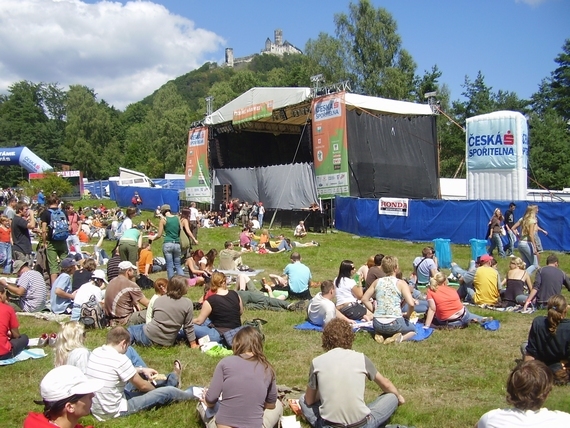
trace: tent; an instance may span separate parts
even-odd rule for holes
[[[186,192],[189,199],[203,197],[209,183],[231,185],[232,196],[249,201],[263,201],[267,208],[302,209],[321,199],[332,199],[336,195],[364,197],[381,197],[392,196],[423,199],[439,197],[437,144],[435,118],[429,106],[414,103],[340,92],[312,97],[311,88],[252,88],[205,118],[203,126],[190,130],[187,161]],[[214,172],[210,182],[209,170]]]

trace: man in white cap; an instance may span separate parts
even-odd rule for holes
[[[67,365],[62,365],[50,371],[43,379],[40,385],[40,392],[44,407],[43,413],[29,413],[23,424],[23,428],[84,428],[78,423],[81,418],[90,414],[94,393],[103,388],[104,384],[101,380],[87,378],[78,367]]]
[[[18,279],[15,285],[7,283],[5,279],[0,279],[0,283],[6,287],[10,293],[19,297],[18,302],[10,301],[9,304],[18,312],[38,312],[45,309],[47,290],[46,284],[43,277],[38,271],[30,269],[27,262],[20,260],[16,260],[13,264],[13,273],[18,274]]]
[[[124,261],[119,264],[119,275],[109,282],[104,301],[104,310],[112,325],[121,325],[126,326],[138,324],[144,324],[146,320],[146,310],[140,310],[140,305],[147,307],[149,303],[149,299],[145,297],[140,288],[133,280],[136,276],[137,271],[137,267],[128,261]]]
[[[71,314],[71,321],[78,321],[81,313],[81,306],[85,303],[87,303],[93,295],[96,301],[103,305],[105,293],[104,291],[108,283],[105,276],[105,271],[98,269],[93,272],[92,275],[91,280],[81,286],[76,292],[73,306]]]

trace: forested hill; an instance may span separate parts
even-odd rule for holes
[[[258,55],[251,62],[231,68],[210,63],[168,82],[152,94],[120,111],[96,96],[96,89],[77,84],[65,89],[54,83],[19,81],[10,86],[7,95],[0,95],[0,147],[26,146],[50,164],[57,160],[69,161],[72,168],[83,171],[85,177],[96,179],[117,175],[120,166],[139,170],[152,177],[162,177],[166,173],[180,173],[184,171],[187,133],[191,123],[205,117],[205,97],[213,96],[213,110],[217,109],[251,88],[258,86],[310,86],[310,76],[322,73],[328,83],[349,80],[353,92],[394,99],[425,103],[424,94],[436,90],[443,114],[438,117],[441,177],[465,177],[465,137],[462,127],[468,117],[500,110],[518,110],[529,117],[530,130],[529,187],[537,187],[537,182],[551,190],[570,186],[570,39],[563,42],[561,53],[554,59],[552,74],[537,84],[540,89],[528,100],[520,99],[515,93],[491,88],[485,82],[483,69],[475,78],[465,77],[461,99],[452,100],[443,75],[436,65],[419,74],[414,60],[404,48],[393,19],[385,9],[373,7],[368,0],[359,0],[363,7],[351,9],[349,15],[337,14],[335,35],[320,33],[317,39],[307,41],[303,55]],[[0,177],[0,186],[13,186],[28,177],[21,167],[6,167]]]

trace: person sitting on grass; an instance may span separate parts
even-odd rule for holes
[[[309,290],[309,287],[312,276],[310,269],[301,262],[301,255],[297,252],[292,252],[290,259],[290,263],[285,267],[283,276],[273,274],[269,274],[275,285],[274,289],[287,291],[289,299],[306,300],[310,300],[312,296]]]
[[[415,302],[412,296],[409,285],[403,280],[396,277],[399,270],[398,259],[393,256],[387,256],[383,258],[381,266],[387,276],[376,280],[367,290],[362,297],[362,301],[369,311],[374,311],[374,318],[373,323],[375,334],[374,339],[379,343],[399,343],[406,340],[410,340],[415,334],[415,326],[409,322],[410,316],[414,310]],[[403,301],[408,304],[407,313],[403,315],[401,307]],[[375,297],[377,304],[375,311],[370,299]]]
[[[568,311],[568,304],[566,298],[561,295],[555,295],[550,298],[547,303],[547,316],[538,316],[533,321],[529,333],[526,348],[523,346],[525,353],[524,360],[539,360],[546,364],[554,374],[556,383],[559,384],[567,384],[570,380],[570,321],[566,318]]]
[[[92,351],[87,364],[86,376],[91,379],[97,379],[104,382],[104,387],[96,392],[91,410],[96,419],[102,421],[137,413],[143,410],[159,407],[173,402],[197,399],[192,392],[192,388],[182,390],[174,386],[167,386],[156,388],[151,379],[157,375],[157,371],[147,367],[135,367],[125,354],[131,341],[130,335],[124,327],[118,326],[108,331],[106,344]],[[173,373],[167,377],[177,380],[180,386],[181,363],[175,359]],[[136,392],[126,390],[125,385],[128,381],[136,388]]]
[[[302,238],[306,236],[307,234],[307,232],[303,220],[301,220],[296,227],[294,233],[294,237],[298,238]]]
[[[346,317],[352,320],[358,321],[362,320],[371,321],[373,317],[373,313],[360,302],[363,297],[363,293],[361,285],[356,283],[352,277],[355,271],[355,267],[353,262],[349,260],[343,260],[340,265],[338,274],[334,281],[336,288],[336,308]]]
[[[303,414],[312,427],[357,427],[376,428],[384,425],[400,405],[405,404],[405,399],[391,381],[378,372],[371,360],[363,354],[352,350],[355,335],[349,322],[336,318],[325,325],[322,337],[322,346],[326,353],[313,359],[309,371],[309,379],[305,394],[300,397],[299,402]],[[372,402],[367,404],[364,400],[365,384],[366,379],[374,381],[383,392]]]
[[[314,325],[323,326],[335,318],[343,319],[354,325],[355,321],[344,316],[342,312],[338,310],[333,300],[337,292],[337,289],[333,281],[326,280],[321,282],[320,289],[321,291],[310,300],[307,311],[308,320]]]
[[[506,283],[506,288],[501,297],[502,302],[509,306],[524,305],[525,302],[533,287],[531,277],[526,271],[526,266],[523,260],[518,257],[510,259],[509,266],[510,268],[505,279],[501,282],[504,287]],[[525,287],[528,290],[525,294]]]
[[[44,409],[43,413],[29,413],[23,424],[23,428],[84,428],[78,423],[81,418],[90,414],[94,393],[102,389],[104,385],[103,381],[88,378],[76,367],[68,365],[62,365],[51,370],[42,380],[40,384],[40,393],[43,401]]]
[[[28,337],[24,334],[20,334],[19,329],[19,323],[14,309],[10,305],[6,304],[7,298],[7,290],[5,286],[0,283],[0,360],[4,360],[13,358],[22,352],[28,345]]]
[[[424,328],[428,328],[433,326],[465,327],[472,322],[483,323],[493,319],[473,314],[463,305],[456,290],[448,285],[448,280],[443,273],[439,272],[432,279],[431,277],[427,293],[428,309],[425,321]]]
[[[210,273],[204,269],[200,269],[199,262],[204,256],[203,250],[197,249],[191,253],[191,255],[185,262],[188,269],[189,274],[190,278],[196,278],[196,286],[204,285],[205,282],[209,282],[211,277]]]
[[[146,324],[150,323],[153,317],[154,304],[158,297],[165,295],[167,292],[168,279],[164,278],[158,278],[154,283],[154,287],[155,293],[149,301],[149,304],[147,308],[146,318]]]
[[[491,410],[483,415],[474,428],[524,427],[570,427],[570,414],[556,410],[552,411],[542,407],[553,387],[553,378],[552,373],[545,364],[539,361],[525,361],[518,364],[509,375],[507,382],[507,390],[506,400],[513,408]]]

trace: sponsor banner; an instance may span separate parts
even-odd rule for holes
[[[401,198],[380,198],[379,203],[379,214],[382,215],[404,216],[408,216],[409,200]]]
[[[185,193],[187,197],[197,202],[205,202],[209,203],[211,200],[210,179],[208,159],[208,127],[200,127],[189,131],[186,162],[185,179]]]
[[[232,124],[238,124],[242,123],[256,120],[272,116],[273,108],[273,101],[269,101],[257,104],[242,108],[234,111],[233,114]]]
[[[0,148],[0,165],[19,165],[25,168],[29,173],[49,171],[53,168],[26,147],[16,147],[14,148]]]
[[[529,146],[528,141],[528,130],[525,119],[522,123],[518,123],[521,119],[513,116],[505,116],[484,120],[474,120],[467,123],[466,138],[467,165],[469,170],[508,169],[527,168]]]
[[[314,99],[312,103],[312,113],[313,117],[312,130],[314,163],[318,197],[325,199],[333,198],[335,195],[350,196],[348,168],[348,158],[346,128],[346,118],[344,96],[346,95],[342,92]]]

